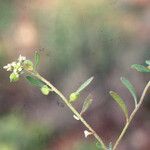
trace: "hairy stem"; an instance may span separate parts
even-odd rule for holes
[[[150,80],[145,87],[143,91],[142,95],[138,104],[137,104],[135,108],[131,114],[128,121],[126,123],[122,131],[114,145],[113,150],[117,150],[116,149],[122,139],[128,128],[131,122],[138,110],[142,104],[145,96],[150,86]]]
[[[34,76],[41,80],[42,81],[52,89],[64,102],[70,109],[80,120],[91,133],[92,131],[93,136],[98,140],[104,150],[105,150],[107,149],[103,141],[100,137],[92,128],[84,119],[78,112],[71,104],[63,94],[48,81],[40,75],[38,73],[34,73]]]

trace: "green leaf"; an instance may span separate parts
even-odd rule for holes
[[[40,61],[40,55],[36,50],[35,52],[34,58],[35,64],[34,63],[35,67],[36,69],[38,65],[39,65]]]
[[[150,69],[149,69],[142,65],[136,64],[135,64],[130,67],[134,69],[135,69],[140,72],[148,72],[146,73],[150,72]]]
[[[150,60],[146,60],[145,63],[150,66]]]
[[[133,97],[134,98],[135,106],[137,105],[137,97],[136,94],[137,96],[135,89],[131,83],[130,82],[130,81],[123,77],[121,77],[121,81],[124,85],[129,91]]]
[[[80,114],[82,115],[85,111],[86,113],[86,111],[90,106],[92,104],[93,98],[92,100],[90,93],[87,98],[85,100],[83,104],[83,106]]]
[[[31,84],[34,86],[40,87],[41,88],[44,84],[42,81],[31,76],[26,76],[26,78],[29,82]]]
[[[48,95],[50,91],[53,91],[46,85],[45,85],[41,87],[41,91],[44,95]]]
[[[115,92],[114,91],[110,91],[110,94],[120,107],[124,113],[127,120],[128,120],[128,110],[125,104],[123,99]]]
[[[92,77],[90,78],[81,85],[76,92],[77,93],[79,93],[87,87],[91,82],[94,78],[95,77]]]

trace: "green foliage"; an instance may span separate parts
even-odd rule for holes
[[[4,116],[0,118],[0,150],[40,150],[45,148],[48,140],[47,136],[48,137],[51,133],[51,131],[46,127],[39,124],[33,123],[32,124],[26,121],[20,116],[15,114],[11,114],[11,115]]]
[[[82,91],[91,83],[94,78],[95,77],[92,77],[87,80],[80,86],[76,92],[76,93],[80,93]]]
[[[121,77],[121,81],[129,91],[133,97],[134,98],[135,106],[137,105],[137,95],[135,89],[131,83],[130,82],[130,81],[123,77]]]
[[[125,116],[128,121],[128,110],[125,104],[123,99],[115,92],[114,91],[110,91],[110,94],[120,107],[124,113]]]
[[[96,145],[97,149],[102,150],[104,150],[102,147],[101,143],[97,142],[96,141]]]
[[[27,81],[32,85],[35,86],[39,87],[42,93],[42,94],[47,95],[48,95],[50,91],[53,91],[51,89],[40,80],[34,77],[30,76],[26,76]]]
[[[85,100],[83,104],[82,109],[80,113],[82,115],[85,111],[86,113],[86,111],[90,106],[92,104],[93,98],[92,100],[90,93],[87,98]]]
[[[147,73],[149,73],[150,71],[150,69],[142,65],[136,64],[135,64],[130,67],[134,69],[135,69],[140,72]]]
[[[17,9],[16,11],[15,4],[12,2],[14,1],[8,0],[4,0],[6,1],[1,1],[0,4],[0,19],[1,17],[0,26],[0,32],[4,32],[4,30],[7,30],[8,27],[9,29],[12,23],[15,19],[17,14]]]
[[[36,50],[34,57],[34,68],[36,69],[40,62],[40,55]]]
[[[44,83],[40,80],[34,77],[30,76],[26,76],[27,81],[32,85],[35,86],[40,87],[40,88],[44,86]]]
[[[81,92],[91,83],[94,78],[95,77],[92,77],[90,78],[83,83],[77,90],[77,91],[70,94],[69,98],[69,102],[74,102],[79,98],[80,92]]]
[[[90,141],[87,141],[83,142],[77,142],[77,145],[76,143],[73,149],[69,149],[72,150],[105,150],[101,148],[100,145],[101,144],[98,144],[98,141],[96,145],[97,145],[99,146],[97,147],[95,146],[95,142]]]
[[[5,69],[8,71],[13,71],[10,76],[10,81],[13,82],[17,81],[19,79],[19,75],[25,71],[32,76],[26,76],[26,78],[31,84],[35,86],[40,87],[41,91],[44,95],[48,95],[50,91],[54,91],[55,93],[61,97],[61,98],[71,110],[74,114],[73,116],[76,120],[80,120],[87,128],[89,130],[84,130],[85,137],[87,138],[88,135],[94,135],[98,142],[98,144],[96,144],[96,147],[102,150],[104,149],[106,150],[110,150],[114,149],[115,150],[126,131],[131,121],[138,110],[144,99],[144,97],[150,85],[148,81],[148,83],[145,88],[140,99],[139,103],[137,102],[137,100],[136,92],[133,86],[130,82],[130,81],[123,77],[121,77],[121,81],[124,85],[129,91],[133,97],[135,102],[135,106],[138,106],[137,105],[137,103],[139,104],[138,107],[135,107],[135,108],[129,117],[128,116],[128,109],[124,101],[116,92],[110,90],[110,94],[119,106],[123,112],[126,118],[126,123],[119,137],[113,147],[112,149],[112,144],[110,142],[109,147],[107,147],[100,137],[97,134],[84,119],[81,115],[88,109],[92,102],[90,95],[85,99],[81,112],[79,114],[78,111],[68,102],[73,102],[77,100],[81,92],[92,82],[93,78],[94,77],[92,77],[87,80],[78,88],[76,92],[71,93],[69,101],[65,97],[62,93],[58,90],[48,81],[41,76],[36,72],[35,71],[33,67],[33,63],[31,61],[20,55],[18,59],[18,62],[13,62],[3,67]],[[143,72],[150,72],[150,66],[146,67],[145,67],[141,65],[135,64],[131,66],[138,71]],[[39,64],[40,58],[39,54],[36,51],[35,56],[35,67]],[[4,145],[0,142],[1,147],[4,149],[9,149],[8,147]],[[146,64],[149,65],[150,61],[146,61]],[[21,71],[24,70],[23,72]],[[13,148],[16,149],[18,148]]]

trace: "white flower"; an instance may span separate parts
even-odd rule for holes
[[[6,69],[8,71],[12,71],[12,67],[11,64],[8,64],[2,68]]]
[[[93,133],[86,130],[85,129],[84,134],[85,138],[89,137],[88,136],[93,134]]]
[[[19,55],[18,61],[21,62],[26,60],[26,57]]]
[[[73,115],[73,116],[75,120],[79,120],[79,118],[75,115]]]
[[[14,69],[13,72],[17,74],[18,70],[16,69]]]
[[[19,62],[18,61],[16,65],[19,66],[22,64]]]
[[[9,77],[11,82],[15,82],[19,80],[20,73],[21,74],[24,72],[22,71],[24,68],[24,64],[26,60],[26,57],[20,55],[18,59],[16,60],[18,61],[12,61],[14,62],[10,63],[3,67],[5,69],[8,71],[12,71],[12,72]],[[29,63],[29,60],[28,61]]]
[[[12,62],[10,65],[14,67],[16,66],[16,62]]]
[[[19,67],[18,70],[20,72],[24,69],[21,67]]]
[[[26,60],[26,57],[20,55],[17,61],[13,61],[12,63],[5,65],[7,66],[2,67],[8,71],[13,71],[13,73],[20,74],[23,69],[22,63],[24,63],[22,62]]]

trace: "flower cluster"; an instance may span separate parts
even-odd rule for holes
[[[13,62],[9,64],[5,65],[7,66],[2,67],[8,71],[11,71],[12,72],[9,77],[10,78],[10,82],[14,82],[19,80],[19,75],[22,73],[23,69],[23,65],[26,60],[26,57],[20,55],[18,59],[16,59],[18,60]]]

